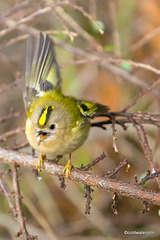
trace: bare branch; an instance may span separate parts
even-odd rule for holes
[[[139,213],[143,214],[146,213],[150,210],[148,206],[148,202],[144,201],[143,202],[143,208],[141,212]]]
[[[115,192],[112,197],[113,201],[111,208],[114,214],[117,215],[118,214],[117,207],[118,200],[118,196]]]
[[[160,79],[158,79],[158,80],[153,82],[148,89],[146,89],[138,95],[138,97],[132,102],[125,107],[122,111],[126,111],[137,103],[137,101],[146,95],[154,89],[154,87],[160,83]]]
[[[27,146],[29,146],[29,145],[28,141],[24,141],[26,142],[23,142],[19,144],[15,144],[12,146],[12,150],[18,150]]]
[[[63,16],[63,18],[70,26],[75,31],[82,37],[88,41],[92,46],[92,47],[98,51],[102,51],[102,46],[97,42],[93,36],[92,36],[86,31],[82,28],[78,22],[73,19],[70,15],[66,13],[62,7],[59,7],[54,9],[59,15]],[[94,20],[94,24],[96,23]]]
[[[160,206],[160,193],[158,193],[154,191],[135,186],[133,183],[126,183],[105,177],[86,172],[75,168],[73,168],[69,176],[69,179],[73,181],[80,182],[105,191],[116,192],[117,194],[132,198],[137,199]],[[34,169],[36,168],[37,162],[37,158],[33,158],[32,156],[25,154],[7,150],[0,148],[0,160],[3,162],[12,163],[12,161],[16,161],[14,162],[24,167],[28,167]],[[42,171],[46,172],[46,173],[58,176],[64,176],[63,173],[64,166],[55,164],[50,164],[49,162],[45,162]]]
[[[29,5],[31,1],[32,0],[26,0],[17,4],[13,7],[10,9],[9,10],[9,11],[4,14],[3,13],[0,17],[0,25],[5,23],[5,21],[7,18],[13,14],[17,13],[28,6],[29,6]]]
[[[17,212],[10,197],[10,195],[7,190],[2,180],[1,175],[0,177],[0,187],[2,190],[7,200],[10,210],[8,211],[12,212],[13,215],[16,220],[17,218]]]
[[[120,162],[119,166],[112,170],[113,171],[108,171],[106,175],[106,177],[111,178],[115,177],[115,175],[119,172],[121,168],[127,165],[127,160],[126,159],[124,160],[121,162]]]
[[[106,115],[104,116],[109,118],[109,120],[107,120],[96,122],[91,123],[91,127],[99,127],[103,129],[106,129],[104,125],[112,124],[112,119],[114,118],[115,123],[119,125],[125,130],[127,130],[127,128],[126,124],[128,123],[132,123],[131,117],[135,122],[136,120],[136,124],[150,124],[159,128],[160,124],[160,114],[141,113],[140,112],[134,113],[129,113],[123,110],[122,111],[116,112],[109,112],[105,114]]]
[[[138,87],[143,87],[144,89],[148,89],[150,86],[151,85],[145,82],[145,81],[135,76],[134,76],[128,72],[127,72],[120,68],[109,63],[108,59],[106,58],[101,58],[95,54],[85,51],[82,49],[76,47],[76,48],[68,44],[67,44],[60,40],[54,38],[54,42],[59,46],[71,52],[76,55],[83,57],[89,61],[97,63],[105,68],[106,68],[112,72],[116,75],[118,75],[122,77],[135,85],[140,86]],[[152,92],[154,94],[159,97],[160,97],[160,93],[157,89],[153,89]]]
[[[116,18],[117,17],[116,14],[116,1],[114,0],[109,0],[108,4],[110,19],[111,23],[110,23],[112,27],[111,26],[112,31],[113,45],[116,47],[114,51],[114,55],[117,57],[120,57],[121,55],[121,49],[120,38],[119,34],[118,29]]]
[[[9,113],[8,115],[0,117],[0,122],[2,123],[6,121],[15,117],[19,117],[20,115],[20,113],[19,112],[11,113],[13,112]]]
[[[116,122],[115,121],[113,117],[112,120],[112,127],[113,131],[112,135],[113,141],[113,147],[115,151],[115,153],[118,153],[118,148],[116,142],[117,138],[116,137],[116,130],[117,132],[115,125]]]
[[[84,189],[86,189],[86,194],[84,196],[86,199],[85,210],[85,214],[90,214],[91,205],[90,207],[90,205],[92,200],[91,193],[95,190],[93,189],[89,186],[90,185],[85,184]]]
[[[150,165],[153,171],[154,168],[152,154],[152,150],[150,148],[148,141],[147,136],[141,123],[138,124],[138,126],[136,122],[132,117],[130,118],[132,122],[134,127],[135,127],[137,133],[138,139],[142,147],[146,157],[147,158]]]
[[[135,178],[135,185],[140,186],[140,185],[143,186],[148,180],[157,178],[158,176],[159,174],[160,176],[160,171],[155,171],[155,172],[151,174],[149,170],[148,171],[145,177],[143,177],[139,182],[136,175]]]
[[[99,162],[103,160],[106,156],[107,155],[103,152],[102,154],[90,163],[89,164],[85,166],[81,165],[81,168],[79,169],[86,171],[91,170],[91,167],[94,166]]]
[[[6,132],[2,135],[0,137],[0,141],[6,141],[7,138],[11,136],[16,135],[18,133],[20,133],[24,131],[26,129],[23,127],[19,127],[19,128]]]
[[[7,90],[12,88],[13,87],[17,86],[20,81],[20,79],[16,79],[15,81],[10,83],[11,84],[5,85],[1,85],[0,88],[0,93],[7,91]]]
[[[116,64],[127,63],[134,67],[144,69],[152,72],[158,75],[160,75],[160,70],[148,64],[144,63],[137,62],[130,60],[123,59],[119,58],[115,58],[111,57],[103,58],[97,56],[97,59],[96,59],[91,62],[96,62],[100,64],[105,62],[112,63]],[[82,60],[77,60],[69,62],[65,64],[63,64],[63,68],[64,67],[71,65],[77,65],[84,64],[90,61],[89,59],[80,59]]]
[[[67,33],[67,34],[72,42],[74,41],[74,37],[71,33],[71,32],[66,24],[64,20],[60,14],[58,12],[54,11],[54,13],[56,17],[61,23],[63,27],[64,27]]]
[[[122,54],[125,55],[126,55],[130,53],[135,51],[140,48],[153,38],[160,33],[160,27],[155,28],[153,31],[152,31],[148,33],[138,41],[134,44],[126,51]]]
[[[91,23],[96,25],[97,28],[101,35],[105,34],[104,33],[104,32],[97,23],[92,17],[92,16],[85,11],[82,7],[72,3],[73,2],[70,2],[70,6],[71,6],[75,9],[82,13],[83,15],[89,19]]]
[[[31,236],[28,232],[26,228],[25,221],[25,220],[22,213],[21,198],[22,198],[20,194],[19,184],[18,177],[18,173],[17,169],[16,164],[13,160],[11,164],[12,176],[13,182],[13,186],[15,197],[15,201],[17,213],[17,216],[18,214],[17,218],[20,224],[20,230],[17,234],[17,238],[18,237],[22,234],[23,235],[23,239],[26,240],[35,240],[38,238],[35,236]]]
[[[158,75],[160,75],[160,70],[156,68],[151,66],[151,65],[143,63],[137,62],[131,60],[112,58],[106,58],[106,62],[107,61],[111,63],[127,63],[134,67],[135,67],[147,70],[153,72]]]
[[[25,35],[21,35],[15,38],[13,38],[7,41],[2,43],[0,46],[0,50],[4,48],[4,47],[8,47],[21,41],[22,41],[26,40],[29,36],[29,34],[23,34]],[[68,31],[66,30],[46,30],[48,31],[43,31],[44,34],[52,34],[56,35],[57,34],[61,34],[68,35]],[[70,35],[74,38],[78,36],[78,34],[76,32],[70,31]],[[35,36],[37,33],[37,35],[40,33],[35,31]]]
[[[52,4],[49,6],[45,8],[41,9],[39,9],[33,13],[28,16],[23,18],[17,22],[14,23],[13,26],[12,26],[1,31],[0,32],[0,38],[17,28],[19,25],[28,23],[29,22],[33,20],[37,17],[41,15],[49,12],[54,8],[58,6],[67,5],[71,4],[70,3],[69,1],[62,1],[60,2],[59,2]]]

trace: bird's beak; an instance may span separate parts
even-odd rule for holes
[[[46,138],[47,134],[40,134],[40,142],[41,142]]]
[[[40,133],[39,135],[40,139],[38,144],[39,144],[47,137],[47,133],[43,132],[45,133]]]

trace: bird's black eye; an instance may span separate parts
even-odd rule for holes
[[[51,124],[50,127],[51,130],[55,129],[55,124]]]

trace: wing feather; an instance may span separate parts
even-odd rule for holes
[[[92,118],[101,116],[105,116],[109,109],[107,106],[97,103],[90,102],[81,100],[78,100],[76,101],[79,108],[83,116],[90,118]]]
[[[34,99],[42,95],[43,95],[43,93],[52,89],[60,89],[61,87],[61,79],[59,67],[57,63],[55,54],[54,49],[54,45],[52,41],[48,35],[43,35],[45,34],[40,33],[37,39],[31,35],[28,39],[27,41],[26,48],[26,58],[25,79],[24,100],[27,111],[29,111],[30,106]]]

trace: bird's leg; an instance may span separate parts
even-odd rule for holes
[[[37,163],[37,168],[38,172],[40,172],[42,168],[44,161],[44,160],[46,157],[46,155],[44,155],[41,153],[40,153]]]
[[[64,169],[63,170],[63,175],[64,173],[67,178],[68,180],[71,170],[72,167],[71,162],[71,152],[69,155],[69,159]]]

